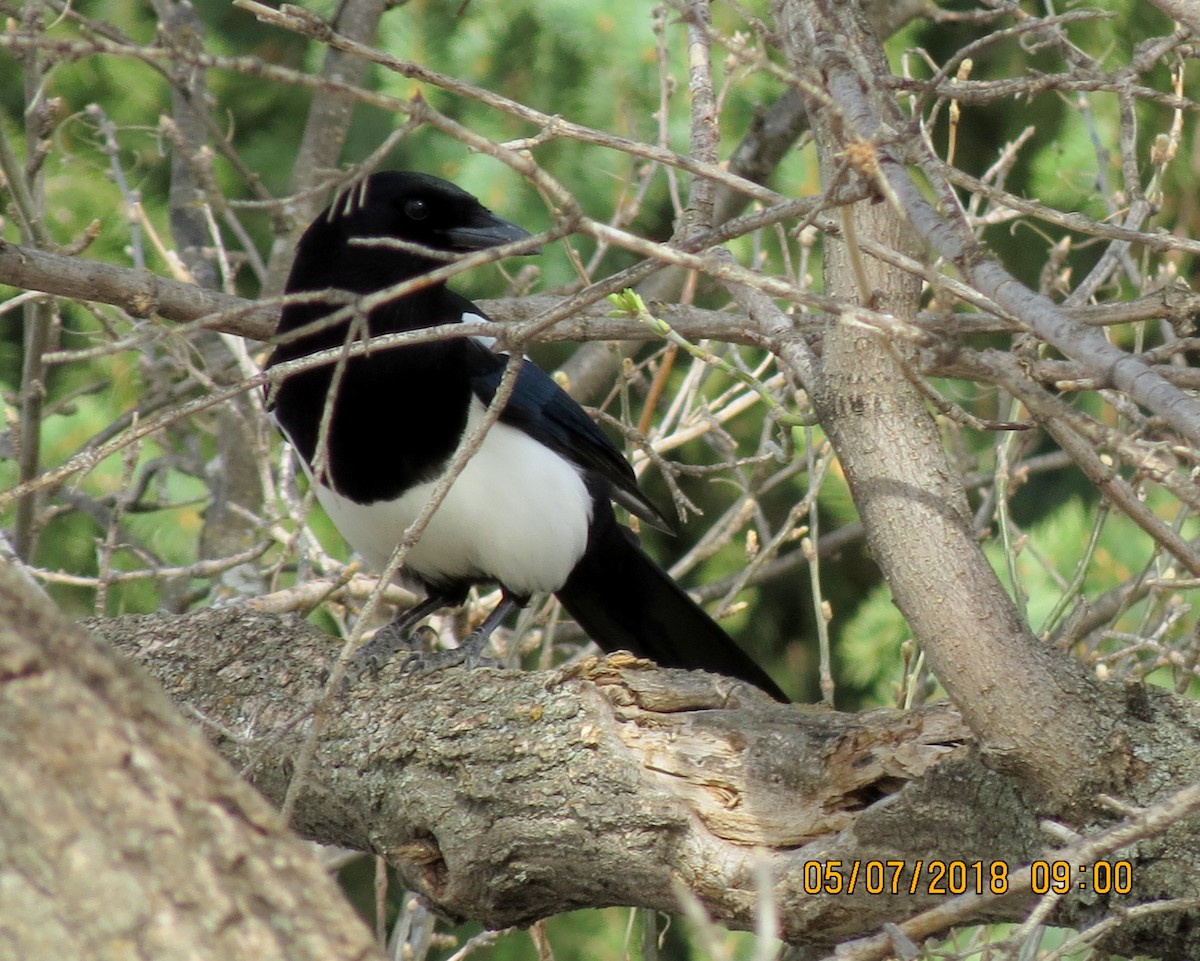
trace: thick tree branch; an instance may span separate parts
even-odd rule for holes
[[[504,927],[580,906],[630,904],[677,912],[677,883],[691,889],[719,922],[752,927],[762,897],[753,880],[765,864],[782,917],[782,935],[794,941],[827,946],[946,901],[928,892],[930,859],[980,861],[1013,872],[1030,859],[1059,856],[1011,784],[982,764],[959,717],[943,705],[908,713],[880,711],[857,716],[775,703],[734,682],[699,674],[656,670],[620,656],[555,674],[451,670],[424,677],[398,676],[388,667],[378,680],[355,683],[326,722],[296,813],[296,827],[310,837],[384,854],[442,913]],[[226,608],[180,617],[158,615],[91,621],[90,626],[156,674],[174,698],[200,714],[218,747],[271,799],[283,797],[306,725],[304,706],[313,703],[339,642],[298,621]],[[1129,734],[1153,768],[1156,793],[1195,776],[1194,705],[1168,695],[1109,690],[1110,710],[1125,710]],[[1197,824],[1172,824],[1162,844],[1143,844],[1134,854],[1139,898],[1163,896],[1195,882],[1200,844],[1187,845]],[[1028,898],[1015,889],[1008,897],[963,899],[941,919],[948,925],[974,918],[1020,918]],[[897,894],[868,893],[864,873],[848,891],[854,863],[904,862]],[[1115,900],[1089,894],[1060,904],[1059,922],[1083,924],[1112,910]],[[1165,923],[1141,945],[1168,931],[1181,951],[1175,924]]]
[[[20,289],[41,291],[53,296],[110,304],[137,318],[158,317],[181,324],[194,324],[209,329],[264,342],[271,338],[278,320],[278,306],[272,301],[249,300],[138,270],[15,244],[0,239],[0,282]],[[1103,326],[1161,319],[1183,330],[1200,310],[1200,296],[1179,283],[1136,300],[1078,307],[1062,311],[1079,324]],[[538,341],[639,340],[658,339],[660,335],[626,316],[613,316],[607,300],[580,308],[569,317],[539,332]],[[716,338],[735,343],[761,344],[761,335],[738,314],[666,303],[651,303],[656,316],[690,339]],[[1020,326],[1007,319],[981,314],[930,313],[917,316],[914,325],[944,339],[977,334],[1020,331]],[[531,321],[559,305],[562,299],[551,294],[479,301],[486,313],[501,324]],[[1098,372],[1086,365],[1046,360],[1047,378],[1055,380],[1097,378]],[[953,356],[931,356],[926,369],[947,376],[973,376],[979,368],[955,369]],[[790,317],[791,327],[808,333],[818,333],[824,326],[824,317],[814,313]],[[1184,376],[1187,368],[1175,368],[1175,375]],[[1108,383],[1097,379],[1097,387]]]
[[[0,283],[28,290],[39,290],[56,296],[111,304],[138,318],[157,316],[179,323],[189,323],[259,341],[270,340],[278,320],[278,307],[270,302],[248,300],[128,268],[42,251],[0,240]],[[588,307],[547,329],[539,340],[656,339],[660,336],[638,322],[621,317],[610,317],[611,307],[605,302]],[[669,305],[659,315],[689,338],[722,337],[738,342],[754,342],[755,337],[739,332],[737,319],[726,313]],[[545,295],[479,302],[485,311],[500,323],[529,320],[560,303],[560,298]]]
[[[872,66],[861,43],[848,46],[839,32],[860,19],[849,14],[858,8],[846,6],[839,11],[827,10],[829,29],[792,31],[793,44],[807,34],[805,55],[811,59],[791,64],[798,74],[810,71],[808,65],[819,61],[824,71],[823,86],[838,117],[844,143],[856,145],[850,163],[875,178],[902,208],[910,229],[972,282],[973,287],[1027,325],[1033,333],[1075,360],[1099,372],[1136,401],[1159,414],[1182,435],[1200,446],[1200,402],[1169,382],[1136,357],[1115,346],[1097,332],[1072,322],[1054,303],[1017,281],[974,236],[951,185],[939,173],[940,167],[919,137],[903,134],[911,125],[890,94],[881,68]],[[929,201],[909,171],[912,164],[919,164],[936,194],[937,207]],[[821,15],[822,3],[806,6],[809,15]]]
[[[973,532],[966,498],[923,397],[909,380],[895,346],[881,336],[844,321],[828,328],[820,369],[802,361],[800,370],[849,480],[875,556],[893,594],[942,683],[960,707],[994,763],[1018,775],[1032,795],[1057,813],[1095,789],[1112,789],[1121,779],[1112,755],[1115,719],[1105,719],[1092,681],[1080,667],[1033,637],[984,555]],[[826,288],[833,296],[903,318],[916,314],[920,295],[920,278],[865,256],[857,237],[912,257],[912,232],[902,210],[886,200],[880,203],[860,203],[844,210],[841,237],[826,237]],[[883,71],[883,57],[852,5],[780,0],[774,8],[790,64],[818,91],[827,85],[832,99],[853,80],[862,99],[872,96],[859,78]],[[809,106],[827,185],[844,176],[857,148],[837,106],[812,95]],[[997,678],[1025,678],[1015,688],[997,684]],[[887,100],[886,84],[876,84],[877,99]]]
[[[1200,35],[1200,13],[1195,4],[1184,0],[1151,0],[1152,3],[1168,16],[1180,23],[1193,34]]]
[[[278,318],[278,308],[129,268],[52,253],[10,243],[0,239],[0,282],[23,289],[43,291],[57,296],[111,304],[119,307],[133,317],[144,318],[157,314],[175,322],[190,322],[208,318],[206,326],[258,340],[270,338]]]
[[[379,958],[368,933],[309,850],[297,843],[276,815],[178,715],[154,685],[70,623],[10,567],[0,566],[0,857],[0,953],[12,958],[123,957],[150,961],[180,954],[242,961]]]

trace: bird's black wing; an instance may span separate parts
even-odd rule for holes
[[[626,650],[664,666],[693,670],[703,670],[747,681],[784,704],[789,699],[760,666],[640,548],[632,534],[615,520],[610,504],[597,504],[585,553],[555,596],[583,629],[604,651]]]
[[[631,467],[618,449],[575,401],[550,377],[532,362],[525,358],[513,391],[499,421],[517,428],[595,477],[605,480],[613,500],[649,523],[674,532],[674,526],[640,490]],[[485,404],[490,403],[500,385],[507,360],[478,341],[470,339],[466,353],[473,393]]]

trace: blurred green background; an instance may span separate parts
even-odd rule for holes
[[[411,0],[385,13],[377,44],[387,52],[591,127],[687,151],[686,32],[677,15],[645,0],[518,2]],[[100,232],[83,256],[130,267],[135,233],[91,104],[116,126],[120,166],[158,233],[170,247],[167,205],[171,154],[158,119],[172,110],[169,83],[159,70],[132,57],[92,55],[58,61],[46,80],[47,93],[61,102],[44,171],[47,228],[59,244],[71,244],[97,219]],[[1127,518],[1098,509],[1099,495],[1075,470],[1061,468],[1031,476],[1005,503],[1011,535],[1004,539],[992,514],[983,517],[988,552],[1039,632],[1060,626],[1078,594],[1095,598],[1165,565],[1152,543]],[[189,564],[197,557],[209,492],[203,473],[216,454],[214,418],[205,414],[142,444],[133,457],[113,456],[53,492],[33,562],[44,571],[94,576],[106,525],[73,494],[104,502],[150,468],[155,509],[128,513],[122,527],[135,543],[118,545],[110,560],[115,570]],[[1037,97],[964,108],[954,136],[956,166],[980,176],[1027,126],[1036,129],[1007,176],[1007,190],[1103,220],[1120,179],[1116,96],[1049,91]],[[820,564],[821,598],[829,604],[838,708],[898,704],[908,686],[908,632],[859,537]],[[53,467],[128,415],[149,392],[170,389],[186,377],[188,360],[166,344],[154,352],[124,351],[51,368],[41,462]],[[243,162],[274,196],[286,193],[310,98],[306,90],[215,68],[206,76],[216,118]],[[725,622],[798,700],[818,699],[815,596],[800,566],[742,592],[743,608]],[[424,127],[397,144],[384,165],[425,170],[455,181],[503,216],[536,231],[551,223],[544,201],[512,171]],[[1162,649],[1190,652],[1196,622],[1187,593],[1157,591],[1125,610],[1110,626],[1133,635],[1168,621],[1158,649],[1139,648],[1113,633],[1080,650],[1101,669],[1146,675],[1159,684],[1182,683],[1162,661]],[[645,161],[561,138],[536,149],[536,158],[594,217],[607,218],[626,198]],[[221,0],[197,0],[206,50],[317,72],[325,51]],[[1056,282],[1084,276],[1105,247],[1078,237],[1052,277],[1045,274],[1046,256],[1064,232],[1025,218],[987,228],[984,238],[1016,277],[1055,296]],[[1109,69],[1129,60],[1137,43],[1171,28],[1150,6],[1129,0],[1103,4],[1107,17],[1070,24],[1071,41]],[[546,922],[558,961],[639,954],[640,934],[629,934],[629,910],[576,913]],[[723,160],[784,88],[779,78],[733,64],[715,52]],[[404,99],[416,94],[479,134],[501,142],[533,135],[530,125],[477,103],[372,67],[365,85]],[[982,32],[977,24],[920,21],[901,29],[886,45],[895,71],[922,79],[943,62]],[[990,477],[1002,447],[1018,458],[1053,452],[1044,436],[974,432],[946,423],[946,437],[964,473]],[[22,315],[10,309],[0,315],[0,377],[8,429],[0,463],[0,489],[18,480],[12,450],[22,366]],[[206,603],[210,586],[200,578],[171,586],[144,579],[110,586],[98,603],[108,615]],[[1150,226],[1198,235],[1194,143],[1186,136],[1163,181],[1160,210]],[[974,51],[971,79],[998,79],[1060,69],[1059,53],[1011,38]],[[682,488],[705,512],[676,540],[645,532],[653,553],[667,561],[682,554],[731,500],[729,477],[684,477]],[[114,322],[111,313],[63,303],[61,349],[88,349],[156,322]],[[140,42],[153,42],[157,23],[148,4],[114,0],[75,4],[75,9]],[[24,74],[16,57],[0,52],[0,123],[15,149],[24,149]],[[348,165],[366,157],[404,120],[378,108],[359,106],[341,158]],[[670,183],[662,169],[653,173],[631,231],[666,240],[674,227]],[[775,272],[796,268],[797,246],[766,230],[729,244],[736,257]],[[806,433],[767,429],[759,406],[725,425],[742,457],[772,442],[794,441],[800,458]],[[857,517],[835,462],[825,476],[817,498],[820,534],[843,529]],[[820,191],[813,152],[802,144],[785,156],[769,185],[797,197]],[[980,417],[1010,419],[1009,401],[987,386],[937,381],[942,394]],[[556,243],[537,258],[535,292],[565,291],[580,281],[565,243]],[[729,578],[746,564],[746,541],[734,537],[686,577],[691,588]],[[810,487],[802,470],[762,495],[758,510],[776,528]],[[715,6],[714,25],[725,33],[753,32],[744,15],[770,21],[765,1]],[[1174,119],[1168,106],[1138,100],[1138,158]],[[47,578],[47,589],[72,613],[91,614],[98,605],[96,588]],[[263,257],[271,247],[271,219],[265,210],[234,204],[238,219]],[[489,267],[455,283],[468,297],[496,296],[507,288],[501,272]],[[252,197],[250,185],[219,155],[212,165],[224,195],[234,202]],[[530,957],[529,936],[516,932],[477,952],[476,958]],[[729,453],[700,439],[671,454],[685,464],[718,464]],[[663,956],[709,955],[676,923],[663,938]],[[1138,253],[1146,277],[1189,276],[1191,264],[1177,255],[1154,262]],[[1149,503],[1191,537],[1197,527],[1176,502],[1155,491]],[[354,897],[369,914],[371,867],[361,863],[345,870]],[[1158,344],[1156,327],[1116,327],[1111,335],[1126,347]],[[615,390],[608,411],[637,423],[644,396]],[[922,104],[939,151],[951,142],[946,108]],[[600,278],[635,261],[626,251],[609,250],[593,271]],[[1168,60],[1141,78],[1157,91],[1171,90]],[[724,307],[725,294],[702,282],[694,295],[700,306]],[[534,355],[552,369],[571,354],[563,345],[546,345]],[[748,958],[754,939],[732,934],[719,950]],[[141,230],[148,270],[165,275],[168,268]],[[716,397],[731,381],[715,370],[704,378],[703,393]],[[245,297],[259,293],[253,271],[242,267],[235,284]],[[1113,411],[1087,395],[1075,401],[1114,425]],[[347,556],[336,535],[318,519],[318,534],[331,551]],[[666,486],[650,471],[646,483],[654,498],[667,503]],[[659,129],[663,68],[674,86]],[[595,251],[589,239],[568,240],[584,264]],[[1126,287],[1102,290],[1104,300],[1128,299],[1140,292]],[[975,508],[995,486],[988,479],[970,492]],[[65,20],[50,35],[68,39],[82,34]],[[5,216],[2,237],[21,241],[16,222]],[[819,245],[806,269],[819,290]],[[429,956],[445,959],[455,947],[443,938]],[[924,677],[914,684],[918,699],[937,692]],[[752,367],[763,355],[743,347],[739,356]],[[330,16],[333,4],[313,3],[306,8]],[[1198,94],[1195,73],[1186,77],[1186,95]],[[475,930],[467,926],[454,931],[458,945]],[[670,386],[679,388],[686,365],[679,364]],[[0,285],[0,302],[21,293]],[[237,261],[238,239],[224,238]],[[1008,337],[980,341],[1007,347]]]

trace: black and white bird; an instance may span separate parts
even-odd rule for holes
[[[463,647],[474,658],[505,614],[537,592],[553,592],[590,637],[607,651],[627,650],[665,666],[703,670],[740,678],[785,701],[785,696],[754,661],[644,552],[614,514],[613,501],[651,523],[666,523],[639,488],[627,460],[575,401],[532,362],[525,360],[509,400],[405,558],[405,572],[427,589],[427,598],[393,625],[404,633],[441,607],[459,606],[473,584],[498,583],[504,599]],[[274,393],[273,416],[308,468],[318,499],[343,536],[368,564],[381,570],[426,503],[461,439],[479,423],[499,386],[508,359],[477,338],[457,338],[371,351],[347,360],[334,388],[334,363],[286,376]],[[412,171],[373,173],[310,224],[299,243],[286,289],[288,294],[337,290],[366,296],[428,273],[454,255],[530,238],[527,231],[488,212],[473,196],[443,179]],[[439,282],[375,306],[366,318],[370,337],[485,317],[480,309]],[[343,347],[354,336],[351,318],[321,323],[338,305],[318,299],[285,306],[269,367],[326,349]],[[321,426],[327,404],[333,404],[326,428]],[[317,458],[323,429],[325,456]]]

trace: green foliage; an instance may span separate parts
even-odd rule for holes
[[[899,655],[902,643],[911,638],[911,634],[886,585],[881,582],[874,585],[841,626],[837,648],[840,679],[860,698],[863,704],[873,706],[895,706],[897,693],[903,682],[902,667]]]
[[[378,43],[391,54],[457,76],[543,111],[626,136],[655,140],[660,78],[655,25],[668,36],[666,69],[679,78],[685,59],[678,21],[657,20],[653,4],[632,0],[597,7],[570,2],[462,5],[455,0],[423,0],[385,15]],[[61,242],[76,238],[98,217],[102,227],[87,256],[128,265],[133,231],[89,104],[98,103],[117,128],[120,167],[143,200],[150,224],[170,242],[165,206],[169,154],[157,118],[170,110],[170,88],[159,70],[130,58],[90,56],[53,70],[48,89],[63,102],[55,149],[46,160],[49,227]],[[1027,152],[1012,176],[1047,203],[1100,215],[1093,187],[1098,162],[1083,113],[1062,108],[1061,98],[1044,97],[1029,111],[966,110],[973,136],[958,138],[967,167],[990,164],[1000,143],[1030,122],[1057,130]],[[205,78],[240,156],[273,192],[284,189],[310,95],[302,90],[216,69]],[[47,420],[45,464],[60,464],[79,444],[131,410],[148,386],[126,356],[54,369],[50,396],[61,397],[88,381],[106,381],[122,388],[86,394]],[[456,180],[507,216],[536,229],[548,221],[541,201],[517,176],[430,129],[419,129],[397,147],[390,162],[432,171]],[[325,54],[319,47],[257,22],[242,10],[209,0],[198,5],[209,50],[317,70]],[[539,147],[538,157],[596,216],[606,216],[632,182],[639,164],[614,151],[590,150],[562,138]],[[864,595],[839,599],[836,625],[850,649],[848,684],[868,683],[862,672],[895,644],[897,617],[874,589]],[[418,92],[474,131],[501,141],[537,133],[529,124],[496,110],[375,68],[369,82],[383,92],[406,98]],[[780,91],[777,79],[728,66],[717,56],[717,84],[729,80],[721,124],[729,145],[748,128],[754,111]],[[1079,39],[1093,50],[1115,49],[1121,32],[1160,30],[1158,16],[1127,3],[1078,28]],[[343,159],[359,160],[400,120],[361,106]],[[655,176],[634,229],[658,236],[670,228],[665,176]],[[974,77],[1013,75],[1024,67],[1020,45],[1007,42],[976,55]],[[855,518],[847,487],[834,473],[822,489],[820,507],[827,531]],[[0,318],[0,375],[10,392],[18,386],[20,349],[16,316]],[[155,27],[143,6],[122,3],[108,9],[106,19],[133,38],[149,39]],[[797,153],[776,172],[776,187],[798,193],[816,190],[811,158]],[[67,570],[82,554],[74,539],[96,536],[75,524],[70,535],[44,542],[40,561]],[[569,283],[576,274],[560,244],[537,261],[543,289]],[[671,147],[686,152],[688,141],[687,101],[678,91],[670,100],[666,129]],[[914,22],[889,47],[894,63],[918,39],[935,51],[954,34],[933,35]],[[745,562],[742,545],[729,544],[703,565],[701,578],[725,576]],[[22,145],[18,82],[4,84],[5,130]],[[68,346],[85,345],[98,326],[78,309],[67,310]],[[110,493],[123,468],[115,457],[88,475],[85,490]],[[185,559],[189,525],[168,511],[162,517],[174,557]],[[1102,132],[1111,132],[1116,106],[1111,94],[1090,97],[1091,116]],[[470,296],[496,292],[496,273],[484,270],[458,284]],[[214,170],[234,198],[249,192],[220,157]],[[255,240],[265,251],[269,225],[264,214],[244,215]],[[760,412],[733,425],[739,443],[753,445]],[[779,496],[777,511],[806,488],[801,477]],[[719,6],[717,25],[737,29],[735,14]],[[148,244],[147,267],[162,273],[166,265]],[[1028,254],[1028,228],[1007,228]],[[878,642],[853,639],[864,619]],[[703,445],[690,445],[687,458],[713,459]],[[600,269],[617,267],[629,256],[614,252]],[[0,62],[0,77],[19,79],[11,62]],[[733,246],[742,257],[754,255],[748,238]],[[777,238],[768,235],[764,252],[774,256]],[[3,236],[19,239],[11,218]],[[709,377],[710,390],[720,390],[720,377]],[[572,241],[586,259],[589,244]],[[190,479],[181,474],[172,484],[187,487]],[[139,591],[153,607],[153,592]],[[321,537],[336,550],[337,538]]]
[[[562,1],[497,4],[415,0],[385,15],[378,44],[390,54],[460,78],[546,112],[623,136],[656,141],[663,69],[676,79],[663,122],[668,145],[684,153],[689,146],[683,25],[644,0],[622,0],[601,6]],[[160,69],[133,58],[88,55],[56,66],[45,83],[61,114],[45,164],[47,226],[60,243],[74,242],[98,218],[101,227],[86,256],[130,266],[135,233],[140,233],[148,269],[162,274],[168,267],[143,230],[135,231],[91,104],[115,125],[116,162],[143,202],[147,222],[170,245],[166,203],[170,146],[158,119],[171,110],[170,85]],[[1009,184],[1062,209],[1105,215],[1093,185],[1098,175],[1114,176],[1121,158],[1095,149],[1095,135],[1112,144],[1118,104],[1114,95],[1099,91],[1085,98],[1047,93],[1014,110],[1004,103],[964,109],[956,161],[979,173],[992,163],[1001,145],[1032,123],[1044,134],[1022,151]],[[130,355],[119,354],[51,369],[42,461],[48,467],[62,463],[87,440],[127,415],[148,391],[161,387],[172,357],[162,356],[151,374]],[[219,68],[204,77],[221,125],[241,159],[274,192],[285,190],[310,93]],[[900,619],[856,553],[824,566],[848,686],[865,691],[896,676]],[[425,127],[398,144],[389,162],[429,170],[456,180],[505,215],[536,230],[550,220],[542,200],[514,173]],[[537,147],[537,158],[597,217],[607,217],[634,185],[642,162],[611,150],[591,149],[561,137]],[[325,51],[217,0],[198,3],[206,50],[316,71]],[[1061,578],[1079,558],[1092,503],[1052,497],[1017,499],[1021,524]],[[418,93],[472,130],[500,141],[535,135],[535,127],[501,111],[374,67],[368,85],[403,99]],[[783,87],[777,78],[726,62],[718,49],[715,64],[725,154]],[[1104,63],[1129,54],[1131,42],[1164,30],[1161,14],[1131,0],[1106,6],[1106,16],[1070,26],[1073,40]],[[174,563],[185,563],[194,549],[202,504],[137,515],[130,524]],[[80,520],[58,524],[43,539],[37,561],[50,569],[94,571],[99,526]],[[975,52],[972,79],[1014,77],[1030,66],[1058,69],[1051,56],[1010,39]],[[87,496],[107,497],[151,459],[183,450],[178,438],[147,442],[129,467],[117,454],[76,482]],[[965,36],[914,21],[892,40],[888,53],[897,68],[929,73],[910,49],[919,42],[939,61],[961,46]],[[989,240],[1030,277],[1052,240],[1026,220],[989,230]],[[0,57],[0,123],[17,149],[24,148],[20,70],[14,60]],[[359,107],[343,160],[361,160],[402,120],[375,108]],[[1141,543],[1134,530],[1103,537],[1082,590],[1099,593],[1138,564],[1106,565],[1103,559]],[[666,235],[673,219],[666,175],[655,173],[632,229],[653,237]],[[1057,604],[1053,577],[1031,554],[1018,564],[1035,625]],[[98,344],[103,324],[120,324],[109,311],[65,307],[63,348]],[[0,380],[11,396],[20,388],[20,317],[12,311],[0,317]],[[834,468],[821,489],[819,509],[825,532],[855,519],[848,487]],[[784,645],[810,639],[811,632],[751,606],[730,619]],[[105,7],[105,20],[128,37],[148,42],[157,28],[147,6],[122,1]],[[811,154],[797,151],[774,174],[775,187],[796,194],[817,190]],[[697,583],[730,576],[746,563],[746,543],[734,539],[700,563]],[[540,289],[554,289],[577,279],[564,245],[553,245],[537,262]],[[781,269],[779,238],[771,233],[731,244],[742,261],[760,257],[765,270]],[[182,504],[198,496],[197,476],[172,467],[158,480],[164,505]],[[764,410],[759,407],[728,424],[729,437],[745,452],[758,444]],[[808,489],[803,473],[764,499],[764,509],[775,521]],[[719,483],[684,478],[683,487],[711,517],[727,494]],[[115,607],[141,610],[159,603],[154,588],[144,585],[114,587]],[[1140,101],[1140,140],[1146,144],[1171,121],[1169,109]],[[219,183],[235,201],[251,191],[219,154],[212,162]],[[260,252],[271,242],[267,215],[249,209],[240,214]],[[481,270],[458,284],[470,296],[498,292],[499,273]],[[710,443],[696,440],[683,449],[682,461],[703,464],[721,459]],[[715,26],[727,32],[745,28],[735,9],[718,5]],[[954,400],[978,412],[988,399],[954,384]],[[704,388],[714,394],[727,388],[729,379],[710,370]],[[610,251],[598,273],[629,263],[631,255]],[[316,513],[319,537],[336,554],[342,549]],[[792,596],[797,610],[812,618],[806,587]],[[966,444],[984,458],[991,440],[967,435]],[[945,142],[945,111],[933,121],[933,137]],[[20,240],[15,220],[8,217],[2,236]],[[15,468],[0,463],[3,484],[15,483]],[[574,238],[571,243],[586,261],[592,245]],[[55,28],[62,37],[81,35],[66,21]],[[255,284],[243,269],[239,287],[252,294]],[[659,63],[657,29],[665,36],[665,62]],[[208,441],[193,433],[195,453],[208,451]],[[1167,191],[1163,217],[1178,201]]]
[[[1155,559],[1139,529],[1125,516],[1114,513],[1097,514],[1094,505],[1074,496],[1019,534],[1016,562],[1017,586],[1011,581],[1009,561],[999,538],[990,539],[984,547],[994,569],[1011,592],[1017,591],[1034,631],[1044,634],[1063,628],[1066,615],[1084,599],[1095,598],[1112,589],[1153,574]],[[860,692],[867,704],[893,705],[904,682],[898,651],[911,634],[885,584],[875,585],[843,626],[838,647],[842,681],[850,691]],[[1169,588],[1130,606],[1108,631],[1086,644],[1093,662],[1112,665],[1114,656],[1122,652],[1114,664],[1125,670],[1140,663],[1151,681],[1170,687],[1171,679],[1162,661],[1169,658],[1169,647],[1132,650],[1115,632],[1138,633],[1184,603],[1182,596]],[[1196,615],[1184,607],[1171,631],[1179,637],[1195,627]],[[1184,524],[1184,536],[1195,536],[1200,530],[1194,518]],[[1084,552],[1099,525],[1094,552]],[[1155,497],[1161,510],[1170,509],[1164,498]],[[1081,572],[1082,583],[1075,582]]]
[[[392,55],[600,131],[655,143],[690,151],[684,25],[649,0],[611,2],[410,0],[385,14],[377,45]],[[170,265],[150,240],[150,229],[173,249],[167,203],[171,150],[161,117],[171,112],[171,86],[161,70],[133,57],[90,55],[62,61],[45,81],[59,114],[43,170],[46,225],[57,244],[75,244],[96,219],[100,230],[82,256],[131,267],[140,242],[147,270],[166,275]],[[217,448],[211,411],[175,425],[51,488],[46,499],[64,506],[45,520],[34,562],[46,572],[80,576],[187,565],[198,559]],[[814,599],[806,563],[740,592],[725,622],[789,688],[814,697],[818,602],[830,603],[839,706],[894,703],[906,680],[901,646],[911,636],[860,540],[820,562],[821,597]],[[1100,495],[1078,471],[1058,469],[1026,479],[1009,505],[1014,556],[1006,556],[993,503],[980,520],[988,557],[1039,632],[1063,631],[1077,610],[1129,584],[1161,576],[1165,556],[1128,517],[1099,509]],[[685,554],[743,491],[754,491],[749,520],[693,563],[683,580],[693,588],[738,576],[817,483],[806,468],[758,490],[766,473],[827,443],[820,430],[801,427],[808,401],[776,385],[777,404],[758,402],[670,450],[668,460],[709,472],[672,479],[700,513],[677,540],[644,531],[650,549],[665,560]],[[1119,103],[1114,93],[1051,91],[1031,98],[963,106],[954,163],[981,176],[1028,125],[1038,132],[1013,160],[1006,188],[1061,210],[1120,220],[1096,183],[1120,180]],[[165,339],[142,351],[120,351],[51,367],[40,451],[43,468],[54,468],[131,415],[148,398],[180,388],[179,400],[199,395],[195,373],[210,374],[195,345]],[[762,347],[675,343],[673,359],[661,343],[640,353],[597,407],[628,424],[642,417],[650,383],[661,377],[662,397],[647,419],[653,430],[680,391],[694,390],[693,420],[718,419],[719,399],[746,387],[755,392],[779,372]],[[204,74],[215,120],[240,160],[273,196],[286,193],[312,94],[306,89],[216,68]],[[1100,673],[1122,671],[1170,684],[1197,621],[1190,594],[1164,580],[1102,629],[1072,639],[1072,648]],[[426,126],[397,144],[385,164],[429,171],[456,181],[504,216],[537,231],[552,222],[545,199],[509,168]],[[571,191],[588,214],[605,221],[639,189],[645,160],[560,137],[534,147],[538,162]],[[207,51],[318,72],[326,51],[220,0],[198,0]],[[1073,242],[1059,273],[1079,279],[1105,247],[1027,216],[981,229],[982,238],[1021,279],[1060,297],[1054,278],[1041,277],[1048,251],[1065,236]],[[211,583],[187,575],[167,585],[152,578],[110,584],[106,592],[47,575],[47,588],[73,613],[144,611],[206,602]],[[472,131],[500,143],[535,136],[541,131],[509,113],[375,67],[365,85],[403,100],[419,95]],[[1105,17],[1072,23],[1066,33],[1079,49],[1108,66],[1169,26],[1149,4],[1123,0],[1105,4]],[[780,78],[737,65],[715,50],[723,160],[784,88]],[[613,909],[548,921],[557,960],[625,957],[628,911]],[[771,229],[728,244],[737,260],[819,291],[820,254]],[[975,36],[971,24],[912,22],[887,48],[894,68],[927,78],[932,68],[911,50],[921,45],[938,67]],[[63,305],[61,350],[81,350],[152,329],[159,321],[130,319],[109,308]],[[1186,143],[1164,176],[1155,227],[1200,236],[1200,206],[1194,202],[1194,145]],[[971,80],[996,80],[1063,69],[1055,53],[1011,37],[974,52]],[[592,241],[576,236],[509,270],[533,267],[537,293],[570,289],[597,248]],[[267,256],[273,237],[269,213],[244,205],[255,192],[218,150],[211,169],[258,253]],[[0,381],[10,438],[18,414],[23,351],[21,311],[0,313]],[[670,236],[676,215],[667,171],[649,172],[644,197],[627,229],[654,240]],[[821,535],[844,528],[857,518],[848,483],[835,461],[824,474],[815,503]],[[0,125],[17,152],[25,150],[23,76],[16,60],[0,54]],[[341,160],[358,163],[406,120],[376,107],[359,105]],[[992,433],[954,426],[946,434],[964,473],[994,471],[1000,442]],[[1006,418],[1008,397],[983,384],[938,380],[932,386],[973,416]],[[775,171],[770,185],[790,196],[815,195],[821,190],[811,150],[795,149]],[[157,28],[148,5],[118,0],[90,12],[138,41],[151,42]],[[1169,105],[1138,101],[1136,161],[1146,167],[1151,143],[1176,119]],[[1147,487],[1147,506],[1190,539],[1200,534],[1196,519],[1159,488]],[[282,588],[309,573],[280,542],[255,562]],[[476,297],[502,293],[506,275],[491,267],[455,281],[457,290]],[[1109,337],[1126,346],[1159,344],[1169,333],[1147,322],[1111,329]],[[346,548],[318,508],[305,522],[333,560],[347,560]],[[1078,410],[1123,430],[1105,396],[1063,393]],[[1188,276],[1192,264],[1184,253],[1154,262],[1136,253],[1146,277]],[[921,104],[935,145],[949,149],[948,109]],[[532,953],[519,932],[478,953],[500,961]],[[113,179],[115,163],[143,203],[145,224],[135,226],[126,196]],[[592,270],[592,280],[636,261],[634,254],[612,248]],[[810,519],[802,514],[787,532],[778,554],[796,557]],[[716,28],[751,32],[734,4],[716,6]],[[699,307],[725,308],[725,292],[701,282],[692,297]],[[666,506],[673,492],[654,466],[645,475],[650,495]],[[92,104],[115,126],[116,154],[111,156]],[[243,265],[235,284],[244,295],[258,294],[258,279]],[[297,532],[296,518],[282,511],[265,519],[286,535]],[[970,491],[973,511],[997,490],[993,477]],[[626,314],[650,316],[655,308],[638,297],[617,304]],[[1140,294],[1127,278],[1102,292],[1102,299]],[[5,211],[0,237],[21,242],[18,219]],[[17,466],[0,459],[0,490],[17,484]],[[99,509],[124,511],[115,543],[105,544],[111,517]],[[1145,78],[1167,92],[1169,61]],[[1184,94],[1200,96],[1200,79],[1193,69],[1184,75]],[[226,228],[222,240],[236,264],[242,242]],[[1007,350],[1013,338],[991,334],[977,342]],[[120,499],[145,479],[144,499],[135,505]],[[729,957],[747,957],[749,940],[734,938]],[[664,72],[672,79],[664,117],[659,115]],[[80,31],[63,21],[54,36],[77,37]],[[688,177],[673,174],[686,203]],[[1054,450],[1043,437],[1028,454]],[[334,3],[305,5],[329,16]],[[766,3],[756,3],[750,14],[767,18]],[[21,292],[0,287],[0,304]],[[661,65],[656,28],[667,40]]]

